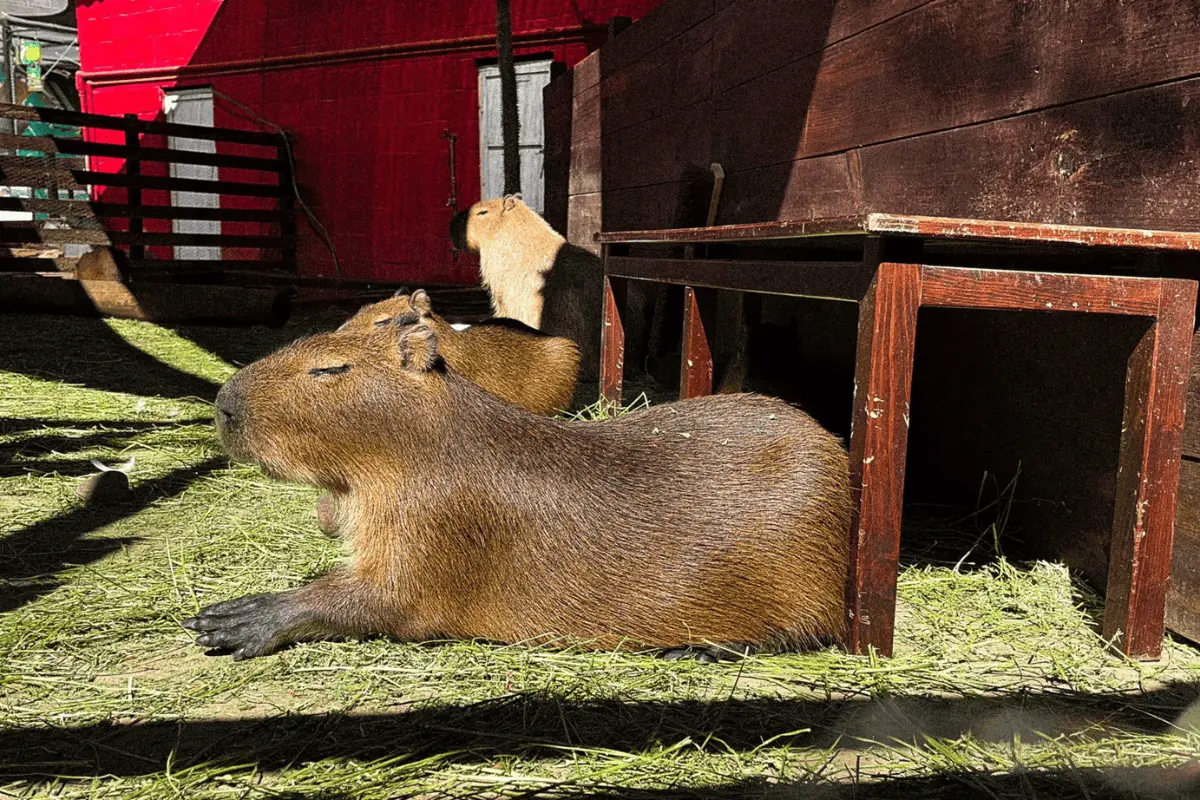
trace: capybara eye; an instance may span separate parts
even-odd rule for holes
[[[477,212],[477,215],[481,216],[485,215],[489,213],[487,209],[484,209]]]
[[[314,368],[309,370],[310,376],[318,377],[340,375],[347,373],[351,370],[352,365],[348,364],[321,368]]]
[[[388,325],[393,322],[393,318],[389,317],[385,317],[375,321],[374,324],[375,326],[380,327]]]

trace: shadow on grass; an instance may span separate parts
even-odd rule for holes
[[[89,457],[71,457],[70,452],[99,449],[121,450],[146,433],[177,430],[182,426],[201,424],[212,425],[209,418],[190,418],[177,421],[163,422],[79,421],[0,418],[0,436],[34,432],[18,441],[0,444],[0,478],[51,473],[74,476],[88,475],[96,471]],[[78,431],[93,429],[79,435],[68,435],[60,431],[63,427]]]
[[[59,588],[63,584],[56,574],[70,565],[91,564],[137,539],[129,537],[83,538],[94,531],[137,513],[157,500],[178,495],[196,481],[225,465],[225,458],[214,458],[193,466],[176,470],[160,478],[143,483],[132,492],[128,502],[95,507],[81,507],[0,537],[0,613],[12,611]]]
[[[874,701],[863,698],[786,700],[769,698],[718,702],[681,701],[669,702],[574,701],[534,695],[515,695],[467,706],[430,706],[392,715],[294,715],[257,719],[105,724],[68,728],[28,727],[0,731],[0,775],[140,776],[202,763],[252,764],[265,771],[326,759],[426,758],[444,754],[450,760],[487,763],[510,755],[530,759],[564,757],[564,748],[594,748],[633,753],[644,752],[690,739],[694,746],[715,753],[752,751],[765,745],[866,751],[876,743],[926,745],[928,738],[951,740],[964,736],[1010,746],[1016,736],[1028,744],[1073,734],[1162,733],[1198,697],[1200,686],[1180,684],[1141,694],[1030,694],[964,699],[914,698]],[[964,781],[1006,784],[1013,778],[968,774],[948,782],[962,790]],[[740,785],[714,788],[715,796],[741,796],[737,791],[761,792],[766,786]],[[1059,776],[1069,784],[1080,772]],[[1096,772],[1094,778],[1102,783],[1108,773]],[[1178,774],[1162,772],[1163,780]]]
[[[181,399],[191,397],[212,401],[220,384],[179,370],[132,346],[99,319],[15,314],[3,316],[0,326],[0,369],[39,378],[81,385],[89,388],[151,397],[155,396]]]

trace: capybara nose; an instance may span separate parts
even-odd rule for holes
[[[226,426],[237,423],[242,418],[244,402],[236,384],[236,378],[226,383],[219,392],[215,402],[217,420],[218,426]]]
[[[451,242],[454,249],[460,251],[468,250],[466,238],[469,209],[455,214],[451,221],[449,226]]]

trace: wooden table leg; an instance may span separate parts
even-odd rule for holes
[[[684,286],[684,304],[680,367],[680,399],[711,395],[713,390],[713,358],[711,344],[716,298],[716,290]]]
[[[1117,482],[1117,495],[1103,626],[1104,635],[1123,653],[1134,658],[1155,659],[1161,654],[1165,601],[1170,575],[1172,546],[1196,298],[1196,284],[1192,281],[1163,279],[1159,315],[1136,348],[1128,363],[1125,407]]]
[[[921,267],[913,264],[883,263],[878,267],[874,281],[860,305],[850,456],[853,509],[847,597],[848,646],[852,653],[864,654],[872,647],[885,656],[892,653],[896,590],[913,358],[920,295]]]
[[[626,283],[625,279],[611,278],[606,273],[604,281],[603,324],[601,335],[600,391],[602,397],[614,406],[620,406],[622,398],[625,338],[623,316],[625,305]]]

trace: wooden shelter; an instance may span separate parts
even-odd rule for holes
[[[1031,3],[966,0],[792,3],[775,0],[669,0],[547,88],[549,215],[566,227],[573,243],[597,248],[594,233],[699,226],[710,162],[725,170],[717,225],[861,218],[874,213],[1182,232],[1200,231],[1200,63],[1195,46],[1200,27],[1193,3],[1179,0],[1124,4],[1109,0]],[[1004,484],[1016,476],[1010,527],[1023,536],[1024,554],[1061,558],[1100,589],[1107,583],[1129,360],[1147,330],[1136,318],[930,308],[921,310],[911,393],[907,499],[974,504],[986,475]],[[858,310],[851,302],[763,299],[762,323],[773,327],[758,355],[786,350],[796,398],[825,411],[822,420],[845,435],[850,432]],[[1167,626],[1187,637],[1200,637],[1200,380],[1192,367]],[[1090,252],[982,244],[972,252],[970,266],[1066,273],[1098,268]],[[1154,250],[1111,247],[1101,269],[1112,276],[1197,278],[1200,260],[1189,248]],[[921,255],[927,264],[958,266],[953,248],[934,245]],[[830,241],[812,244],[826,260],[861,261]],[[774,258],[765,245],[756,258]]]

